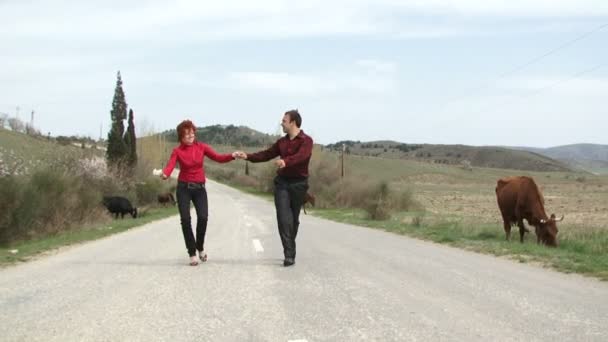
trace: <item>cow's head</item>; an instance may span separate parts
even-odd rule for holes
[[[556,223],[563,220],[564,216],[557,220],[555,214],[551,214],[551,216],[548,220],[542,219],[540,221],[539,237],[541,242],[546,245],[552,247],[557,247],[557,237],[558,229]]]

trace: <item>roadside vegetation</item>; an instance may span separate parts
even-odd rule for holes
[[[478,252],[507,257],[523,263],[534,263],[566,272],[579,273],[608,281],[608,176],[597,176],[582,172],[538,172],[491,168],[485,168],[363,156],[346,156],[344,164],[345,176],[341,177],[340,153],[316,147],[310,167],[310,192],[316,196],[317,206],[307,212],[327,219],[375,228]],[[537,244],[533,228],[521,245],[516,234],[512,234],[512,241],[506,241],[494,190],[498,178],[515,175],[526,175],[535,178],[545,197],[547,214],[565,215],[564,221],[559,224],[558,248],[550,248]],[[269,193],[275,170],[270,163],[254,164],[241,162],[219,165],[210,162],[207,168],[212,177],[227,184],[256,193]],[[218,148],[227,152],[235,149],[227,146]]]
[[[177,213],[175,207],[165,208],[156,203],[158,193],[171,191],[172,184],[162,181],[152,174],[153,165],[146,159],[145,145],[141,147],[142,157],[134,170],[109,171],[103,158],[98,151],[69,146],[57,146],[52,142],[45,142],[50,146],[40,149],[41,154],[31,157],[39,162],[25,168],[19,168],[0,177],[0,264],[26,259],[45,250],[63,245],[100,237]],[[138,218],[113,219],[102,204],[103,195],[120,196],[128,198],[138,209]],[[36,138],[21,134],[0,130],[0,137],[13,139],[15,145],[28,146],[40,143]],[[3,146],[8,149],[9,144],[3,139]]]
[[[316,207],[307,209],[309,213],[333,220],[380,229],[483,253],[511,258],[520,262],[530,262],[566,272],[576,272],[608,281],[608,176],[572,171],[521,171],[509,169],[476,167],[469,164],[447,164],[430,161],[354,155],[345,155],[343,166],[340,151],[316,146],[310,166],[310,192],[316,196]],[[155,202],[158,193],[174,191],[175,181],[161,182],[151,171],[162,167],[176,143],[163,135],[151,135],[137,139],[137,164],[124,171],[108,170],[102,151],[53,142],[1,129],[4,166],[11,160],[26,166],[28,158],[40,161],[25,168],[3,168],[8,171],[0,178],[0,259],[11,262],[27,259],[27,250],[38,251],[101,236],[177,213],[176,208],[162,208]],[[564,221],[559,224],[558,248],[537,246],[533,228],[522,245],[516,238],[506,242],[494,191],[498,178],[524,174],[534,178],[544,195],[547,214],[565,215]],[[243,160],[221,165],[207,159],[204,167],[209,178],[267,198],[271,197],[272,181],[276,171],[271,163],[248,163]],[[141,215],[138,219],[113,220],[101,204],[102,195],[124,196],[137,206]],[[214,144],[216,151],[227,153],[237,149],[253,152],[265,147]],[[75,237],[67,243],[66,236]]]
[[[3,119],[0,129],[0,263],[22,260],[50,248],[107,235],[110,226],[118,228],[111,231],[119,231],[176,213],[176,209],[166,210],[157,204],[157,196],[161,193],[171,191],[171,183],[163,182],[152,174],[154,160],[148,157],[157,146],[143,145],[138,147],[134,124],[134,113],[132,109],[127,110],[120,73],[118,74],[111,114],[112,125],[105,142],[101,141],[99,146],[88,139],[43,136],[38,130],[23,124],[16,118],[7,119],[10,130],[5,128]],[[102,203],[103,196],[119,196],[127,198],[138,210],[138,219],[129,218],[113,220]],[[123,123],[126,119],[128,123],[126,130]]]

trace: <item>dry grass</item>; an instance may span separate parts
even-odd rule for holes
[[[416,175],[411,177],[407,177],[400,182],[402,185],[413,186],[416,190],[417,199],[432,214],[444,216],[459,217],[465,222],[478,223],[495,223],[498,227],[502,221],[499,213],[494,190],[498,177],[492,173],[484,175],[484,170],[478,170],[478,179],[466,179],[441,175],[434,177]],[[564,215],[565,219],[560,226],[560,235],[567,235],[571,231],[608,230],[608,194],[605,190],[603,184],[608,181],[605,177],[597,177],[593,179],[593,185],[579,183],[572,178],[568,181],[558,177],[548,177],[541,175],[533,175],[545,198],[545,207],[548,215],[554,213],[559,216]],[[503,176],[516,175],[520,173],[505,171]]]
[[[340,154],[315,147],[310,166],[310,191],[317,195],[317,208],[335,208],[362,207],[361,199],[367,197],[381,181],[386,181],[394,198],[403,197],[405,204],[395,206],[396,211],[425,211],[416,222],[431,223],[449,220],[473,227],[480,224],[494,226],[502,235],[502,224],[496,201],[494,190],[498,179],[506,176],[525,175],[533,177],[543,192],[546,201],[545,206],[548,214],[565,215],[565,219],[559,226],[560,230],[559,237],[563,239],[599,231],[608,232],[608,176],[563,172],[531,172],[514,170],[483,168],[464,169],[457,165],[447,165],[405,160],[355,156],[345,156],[345,178],[340,178]],[[208,160],[205,164],[207,173],[213,178],[222,177],[228,184],[232,181],[242,186],[252,186],[261,191],[269,191],[274,171],[271,163],[249,163],[250,176],[245,176],[245,162],[237,161],[221,165]],[[238,149],[231,146],[212,146],[218,151],[226,153]],[[247,152],[257,151],[262,148],[246,148]]]

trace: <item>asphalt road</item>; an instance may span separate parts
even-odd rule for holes
[[[570,275],[490,256],[477,254],[376,230],[337,223],[302,214],[296,266],[282,268],[282,250],[276,229],[274,206],[269,201],[245,194],[214,182],[208,182],[210,214],[206,245],[210,261],[195,267],[189,266],[177,216],[96,241],[65,249],[50,256],[0,270],[0,341],[414,341],[608,341],[608,283],[575,275]]]

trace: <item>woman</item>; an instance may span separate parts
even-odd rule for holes
[[[177,132],[180,145],[174,148],[166,167],[162,170],[161,177],[164,181],[170,176],[177,162],[180,166],[177,189],[176,193],[182,229],[186,246],[190,259],[190,266],[197,266],[199,258],[203,263],[208,259],[204,249],[204,240],[206,232],[208,213],[208,201],[205,186],[204,157],[206,156],[219,163],[226,163],[235,159],[235,154],[218,154],[207,144],[196,141],[196,128],[190,120],[184,120],[177,127]],[[190,206],[192,200],[197,214],[196,237],[194,236],[191,225]],[[198,260],[196,256],[197,250],[199,255]]]

